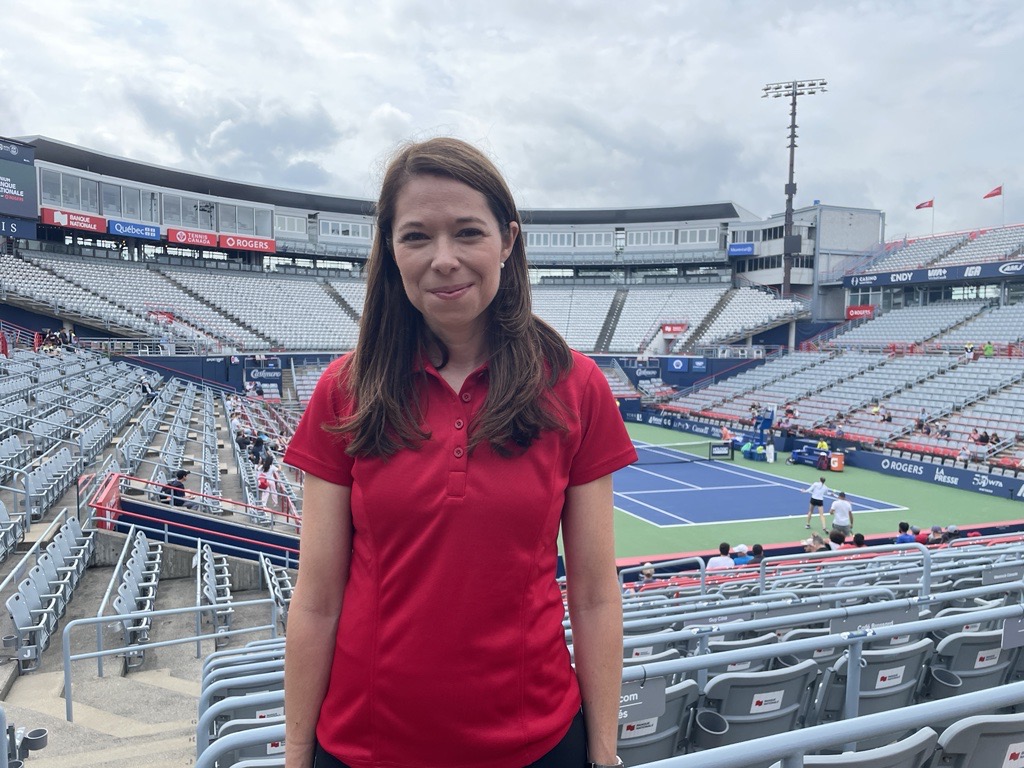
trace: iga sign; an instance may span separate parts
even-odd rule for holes
[[[873,316],[874,312],[874,305],[851,305],[846,307],[846,319],[849,320],[863,318],[869,318]]]
[[[102,217],[56,209],[42,208],[41,211],[43,223],[67,228],[83,230],[99,233],[107,233],[107,220]]]
[[[232,235],[226,235],[222,234],[219,238],[219,247],[237,250],[243,250],[267,253],[276,253],[276,242],[274,239],[250,236]]]
[[[204,247],[217,247],[218,243],[217,235],[210,233],[188,230],[168,228],[167,233],[167,239],[170,244],[174,244]]]

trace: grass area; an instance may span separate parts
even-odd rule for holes
[[[965,526],[1003,521],[1020,523],[1024,516],[1024,505],[1020,502],[913,480],[887,476],[873,471],[848,467],[841,473],[826,473],[830,487],[886,501],[908,508],[904,511],[855,512],[855,531],[866,534],[895,534],[899,521],[905,520],[924,529],[936,524]],[[792,543],[806,537],[805,522],[806,505],[794,507],[792,518],[658,528],[623,512],[616,512],[617,553],[619,557],[640,557],[681,552],[715,553],[720,542],[772,545]],[[786,453],[774,464],[748,462],[737,454],[735,463],[778,476],[811,483],[821,474],[814,467],[785,465]],[[691,439],[686,433],[644,425],[626,424],[633,439],[655,444],[678,443]],[[685,494],[688,502],[700,504],[702,493]],[[756,510],[741,510],[744,515],[756,514]]]

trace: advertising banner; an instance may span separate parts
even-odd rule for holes
[[[947,465],[941,465],[905,458],[898,458],[879,453],[863,451],[848,451],[845,455],[845,463],[850,466],[877,471],[887,475],[908,478],[953,488],[1024,501],[1024,478],[995,475]]]
[[[674,371],[684,373],[689,371],[689,364],[690,358],[682,357],[673,357],[671,358],[665,358],[667,369]]]
[[[688,323],[682,322],[684,323],[668,323],[662,324],[662,331],[666,336],[671,335],[675,335],[683,333],[688,329]]]
[[[216,234],[196,231],[172,228],[167,228],[167,239],[170,244],[176,244],[203,247],[218,247],[218,239]]]
[[[848,276],[843,278],[843,285],[848,288],[926,283],[931,282],[948,282],[989,278],[1024,277],[1024,260],[1015,260],[972,265],[956,265],[899,271]]]
[[[227,235],[223,234],[219,236],[219,246],[223,248],[269,253],[276,253],[276,242],[274,239],[250,236],[234,235]]]
[[[37,192],[36,171],[34,165],[34,148],[16,142],[0,139],[0,214],[35,219],[37,215]]]
[[[282,370],[278,368],[253,368],[246,371],[247,379],[259,382],[280,383],[282,379]]]
[[[748,256],[754,255],[755,251],[755,247],[753,243],[736,243],[728,245],[727,251],[727,255],[731,257]]]
[[[37,235],[37,229],[36,222],[0,216],[0,236],[28,239],[36,239]]]
[[[124,237],[129,237],[152,240],[161,240],[161,235],[159,226],[129,222],[117,220],[108,220],[108,233],[118,235]]]
[[[57,209],[41,208],[41,215],[43,223],[68,228],[100,233],[107,233],[107,220],[102,217]]]
[[[850,305],[846,307],[846,312],[845,316],[847,320],[863,318],[869,318],[873,317],[875,307],[872,305]]]

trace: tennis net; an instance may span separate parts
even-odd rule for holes
[[[733,460],[734,452],[732,443],[727,441],[715,440],[655,445],[637,445],[638,460],[635,465],[671,464],[716,460]]]

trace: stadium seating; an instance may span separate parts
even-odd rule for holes
[[[1015,255],[1019,255],[1024,247],[1024,226],[1003,227],[971,235],[964,243],[933,263],[938,267],[960,264],[975,264],[1003,260]]]
[[[929,265],[967,240],[967,236],[961,233],[949,234],[919,238],[894,244],[885,254],[859,270],[859,272],[878,272],[919,268]]]

